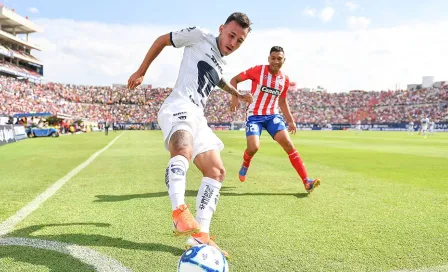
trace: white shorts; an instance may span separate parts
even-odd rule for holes
[[[426,131],[428,127],[427,128],[427,124],[426,127],[424,124],[422,127],[423,132],[424,131]]]
[[[216,150],[220,151],[223,150],[224,146],[223,142],[217,137],[208,125],[205,117],[202,111],[189,101],[178,101],[180,102],[168,103],[162,105],[158,113],[158,123],[163,133],[164,139],[164,144],[166,149],[169,150],[169,143],[171,135],[178,130],[187,130],[193,137],[193,159],[199,154],[212,150]]]

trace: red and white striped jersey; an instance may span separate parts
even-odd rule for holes
[[[254,115],[271,115],[279,113],[278,106],[278,97],[286,98],[287,92],[289,88],[289,78],[285,73],[281,71],[276,75],[272,75],[269,71],[269,65],[257,65],[239,74],[240,79],[243,81],[250,79],[252,82],[251,94],[253,95],[254,101],[247,109],[247,117]]]

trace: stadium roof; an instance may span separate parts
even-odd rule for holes
[[[13,115],[13,117],[29,117],[48,116],[52,116],[53,114],[49,112],[30,112],[28,113],[18,113]]]
[[[22,39],[7,32],[0,30],[0,39],[4,39],[12,43],[17,43],[21,45],[29,48],[34,49],[41,51],[41,49],[37,46]]]
[[[42,32],[42,29],[28,19],[18,15],[15,11],[8,8],[4,6],[0,6],[0,24],[2,25],[2,29],[12,33],[14,28],[16,34],[24,34],[36,32]]]

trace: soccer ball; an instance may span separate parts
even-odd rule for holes
[[[228,263],[224,255],[217,249],[209,245],[201,244],[192,247],[183,253],[178,263],[177,272],[228,272],[229,268]]]

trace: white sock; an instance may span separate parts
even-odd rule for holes
[[[172,210],[174,210],[179,206],[186,203],[185,202],[186,179],[186,175],[189,167],[189,162],[185,157],[181,155],[177,155],[170,159],[168,165],[166,169],[165,180],[172,206]]]
[[[222,185],[222,183],[216,180],[207,177],[203,177],[201,185],[199,189],[197,198],[196,203],[196,213],[197,211],[196,219],[201,227],[201,232],[209,233],[211,220],[213,214],[216,210],[217,205],[219,200],[219,191]]]

